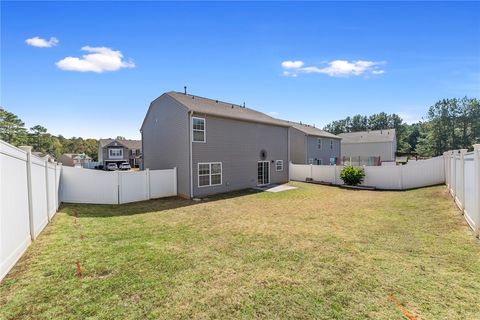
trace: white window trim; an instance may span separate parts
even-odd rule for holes
[[[321,138],[317,138],[317,149],[319,150],[323,149],[322,148],[323,143]]]
[[[222,162],[200,162],[202,163],[197,163],[197,187],[199,188],[217,186],[222,185],[223,181],[223,167]],[[209,175],[208,173],[209,179],[209,185],[200,185],[200,165],[209,165]],[[218,184],[212,184],[211,181],[212,173],[211,166],[215,164],[220,164],[220,183]],[[201,176],[207,176],[205,175],[207,174],[203,175]]]
[[[283,162],[283,160],[275,160],[275,169],[277,172],[284,171]],[[281,164],[281,168],[279,171],[277,164]]]
[[[108,158],[111,159],[123,159],[123,149],[121,148],[109,148],[108,151]],[[112,155],[112,153],[110,153],[114,150],[118,150],[120,151],[120,155]]]
[[[206,143],[206,119],[201,117],[192,117],[192,123],[191,121],[192,131],[191,129],[192,142],[197,143]],[[204,127],[203,134],[204,132],[203,139],[204,137],[203,141],[195,141],[194,138],[194,131],[197,131],[202,132],[202,130],[194,129],[193,126],[194,119],[203,120],[204,122]]]

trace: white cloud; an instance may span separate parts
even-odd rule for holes
[[[106,71],[115,71],[124,68],[134,68],[135,64],[131,61],[127,61],[123,60],[123,54],[119,51],[115,51],[110,48],[104,47],[95,47],[85,46],[80,49],[89,52],[81,57],[67,57],[57,62],[56,63],[57,67],[63,70],[69,71],[102,73]]]
[[[282,63],[282,67],[286,69],[297,69],[303,67],[304,63],[303,61],[283,61]]]
[[[48,40],[38,37],[35,37],[27,39],[25,41],[28,45],[41,48],[49,48],[55,46],[59,43],[59,41],[57,38],[53,37],[52,37]]]
[[[334,60],[326,63],[326,65],[321,67],[317,66],[303,66],[305,65],[303,61],[283,61],[281,64],[284,69],[283,75],[286,76],[295,77],[300,73],[315,73],[326,74],[333,77],[343,77],[365,75],[371,74],[378,75],[383,74],[385,71],[380,67],[386,63],[382,62],[359,60],[354,61],[340,60]]]

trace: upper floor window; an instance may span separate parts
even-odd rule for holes
[[[123,149],[117,148],[113,148],[109,149],[109,157],[112,158],[119,158],[123,157]]]
[[[193,138],[193,142],[204,142],[206,141],[205,132],[205,120],[204,118],[192,117],[192,124]]]
[[[136,149],[132,148],[130,151],[130,153],[133,157],[134,156],[136,155]]]
[[[330,149],[333,150],[334,143],[333,139],[330,139]]]
[[[322,148],[322,139],[321,138],[317,138],[317,148],[320,149]]]

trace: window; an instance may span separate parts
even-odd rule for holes
[[[314,159],[313,158],[309,158],[308,160],[308,164],[313,164]]]
[[[333,150],[333,148],[334,144],[333,139],[330,139],[330,149]]]
[[[323,164],[323,160],[321,159],[315,159],[315,164],[318,165],[322,165]]]
[[[123,149],[117,148],[113,148],[109,149],[109,158],[123,158]]]
[[[133,156],[137,155],[136,154],[136,149],[132,148],[130,154]]]
[[[192,122],[193,138],[193,142],[204,142],[206,141],[205,136],[205,120],[204,118],[192,117]]]
[[[320,149],[322,148],[322,139],[321,138],[317,138],[317,148]]]
[[[276,160],[275,164],[276,170],[277,171],[283,171],[283,160]]]
[[[215,162],[213,163],[198,163],[198,187],[212,186],[221,185],[222,183],[222,162]]]

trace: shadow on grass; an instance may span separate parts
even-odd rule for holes
[[[151,212],[158,212],[196,205],[204,203],[241,197],[263,192],[262,190],[250,189],[245,189],[243,190],[213,195],[202,199],[198,201],[176,197],[169,197],[130,203],[122,204],[116,204],[112,205],[108,204],[86,204],[62,203],[59,211],[75,217],[102,217],[106,218],[116,216],[124,216],[140,214]]]

